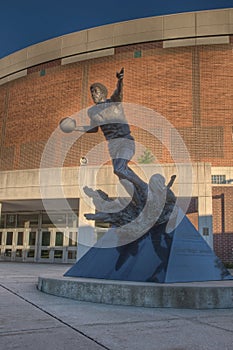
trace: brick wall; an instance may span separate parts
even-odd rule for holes
[[[221,259],[224,262],[233,263],[233,215],[232,217],[233,209],[233,186],[216,186],[212,188],[213,194],[213,222],[214,244],[214,249],[216,253]]]
[[[48,140],[63,117],[68,116],[92,104],[89,91],[89,85],[95,81],[100,81],[107,85],[110,95],[114,89],[116,82],[115,71],[125,66],[124,101],[128,103],[136,103],[156,111],[162,115],[175,126],[182,136],[194,161],[204,161],[209,162],[214,166],[231,166],[233,159],[232,151],[233,103],[233,67],[232,52],[233,44],[163,49],[161,42],[150,43],[116,48],[115,55],[61,66],[60,59],[30,68],[27,76],[0,86],[0,113],[1,155],[0,170],[35,168],[39,167],[42,152]],[[142,143],[154,153],[156,160],[162,162],[173,162],[168,148],[179,149],[179,144],[175,143],[173,135],[166,133],[166,128],[161,128],[162,137],[167,143],[166,147],[152,135],[134,125],[132,132],[138,142]],[[79,165],[79,158],[104,139],[101,134],[83,136],[71,148],[64,161],[64,166]],[[51,166],[60,165],[59,155],[61,150],[67,142],[67,135],[60,135],[51,154]]]
[[[214,237],[214,250],[217,256],[221,259],[223,263],[233,264],[233,233],[222,233],[220,234],[215,234]]]

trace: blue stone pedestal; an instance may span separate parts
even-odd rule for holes
[[[167,283],[229,280],[233,278],[228,271],[187,217],[180,212],[183,218],[174,230],[170,233],[166,233],[166,224],[164,224],[152,227],[148,232],[138,239],[128,244],[119,247],[107,248],[100,248],[99,245],[93,247],[73,266],[65,273],[64,277],[78,277],[99,279],[141,282]],[[108,231],[105,235],[113,234]]]

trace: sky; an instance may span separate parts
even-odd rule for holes
[[[48,39],[85,29],[91,28],[106,24],[146,17],[185,12],[225,8],[233,8],[233,0],[139,0],[41,0],[1,0],[0,11],[0,58],[1,58],[26,47]]]

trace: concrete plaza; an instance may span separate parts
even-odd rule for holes
[[[70,265],[0,262],[0,349],[8,350],[17,349],[52,350],[75,349],[99,350],[104,349],[119,350],[123,349],[136,350],[222,350],[231,350],[233,345],[233,309],[203,310],[146,308],[87,303],[45,294],[37,290],[38,276],[47,276],[54,275],[61,276],[69,269]]]

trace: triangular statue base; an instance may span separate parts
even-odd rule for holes
[[[128,281],[164,283],[187,282],[233,279],[231,275],[200,234],[185,215],[178,226],[170,233],[166,233],[166,224],[155,226],[140,238],[131,243],[119,247],[107,248],[93,247],[73,266],[63,276]],[[113,234],[108,231],[105,235]]]

